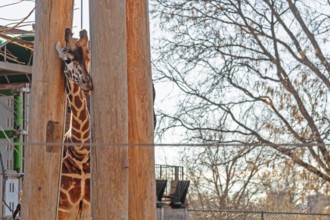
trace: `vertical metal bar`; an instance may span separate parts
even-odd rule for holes
[[[174,170],[175,168],[174,172],[175,176],[175,180],[179,180],[179,168],[181,167],[175,166]]]
[[[7,45],[5,45],[4,48],[4,60],[6,63],[7,59]]]
[[[83,0],[81,0],[81,31],[83,28]]]
[[[14,102],[15,100],[14,109],[14,115],[15,113],[14,120],[14,128],[18,133],[14,139],[14,143],[16,143],[14,147],[14,156],[13,154],[14,160],[14,169],[19,173],[21,172],[22,164],[22,147],[23,137],[22,133],[23,129],[23,94],[24,93],[20,92],[14,96]]]

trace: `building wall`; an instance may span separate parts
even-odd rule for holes
[[[188,212],[186,208],[174,209],[169,206],[164,206],[160,208],[157,208],[157,220],[187,220],[188,218]]]
[[[1,111],[0,118],[0,130],[13,130],[14,128],[14,97],[12,96],[4,96],[0,95],[0,113]]]
[[[16,206],[18,205],[19,199],[19,182],[17,178],[8,178],[5,182],[5,194],[4,199],[7,205],[3,205],[3,217],[12,216],[12,211],[15,210]]]
[[[13,170],[13,145],[12,147],[13,139],[11,138],[7,139],[0,139],[0,150],[2,162],[2,165],[0,162],[0,174],[3,174],[3,170]],[[3,168],[2,166],[3,163]]]
[[[0,139],[0,152],[1,156],[0,165],[0,200],[5,202],[1,202],[0,213],[0,219],[12,219],[12,213],[16,208],[18,204],[19,200],[19,193],[21,189],[21,182],[22,178],[19,178],[17,172],[23,172],[21,169],[16,171],[14,169],[14,139],[18,134],[15,129],[15,101],[13,95],[9,95],[0,94],[0,130],[1,134]],[[28,123],[28,100],[24,100],[27,98],[29,93],[23,92],[24,96],[23,101],[25,109],[23,123],[23,127],[20,127],[20,132],[25,133]],[[5,88],[0,87],[1,90],[5,90],[22,91],[27,88],[25,84],[18,84],[16,85],[11,85]],[[6,131],[6,135],[3,135],[3,131]]]

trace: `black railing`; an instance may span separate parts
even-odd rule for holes
[[[165,165],[156,164],[155,167],[155,171],[156,179],[176,180],[183,180],[184,178],[184,170],[183,166],[179,166]]]

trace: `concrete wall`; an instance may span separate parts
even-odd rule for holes
[[[188,212],[186,208],[177,209],[173,209],[169,206],[164,206],[160,208],[157,208],[157,220],[187,220],[188,218]]]

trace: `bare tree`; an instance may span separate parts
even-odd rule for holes
[[[172,114],[164,110],[158,111],[160,126],[159,133],[178,128],[185,131],[185,141],[203,141],[200,134],[211,142],[254,144],[270,147],[283,156],[326,181],[330,182],[330,158],[329,153],[330,115],[328,110],[330,89],[329,36],[330,30],[329,1],[277,0],[188,0],[151,0],[152,17],[157,21],[164,32],[154,50],[154,68],[158,79],[173,83],[180,92],[178,95],[179,99],[176,112]],[[219,140],[217,135],[208,136],[208,134],[226,134],[225,140]]]
[[[318,207],[318,212],[325,212],[323,204],[309,204],[310,198],[312,198],[316,195],[321,195],[325,198],[329,196],[329,186],[328,182],[310,172],[309,172],[295,164],[290,160],[283,158],[277,158],[274,160],[270,160],[266,167],[265,165],[261,171],[260,169],[257,178],[260,182],[259,186],[263,196],[259,195],[259,199],[255,204],[256,207],[265,211],[286,211],[290,212],[295,211],[311,211],[311,208]]]
[[[262,187],[261,182],[257,179],[259,170],[267,163],[265,161],[261,156],[260,150],[255,148],[240,148],[228,149],[218,146],[220,147],[211,147],[196,149],[194,151],[188,150],[183,157],[183,163],[186,168],[188,177],[192,182],[189,192],[190,192],[190,208],[207,210],[220,208],[225,209],[229,208],[234,209],[247,209],[255,206],[257,200],[256,195],[260,195]]]

